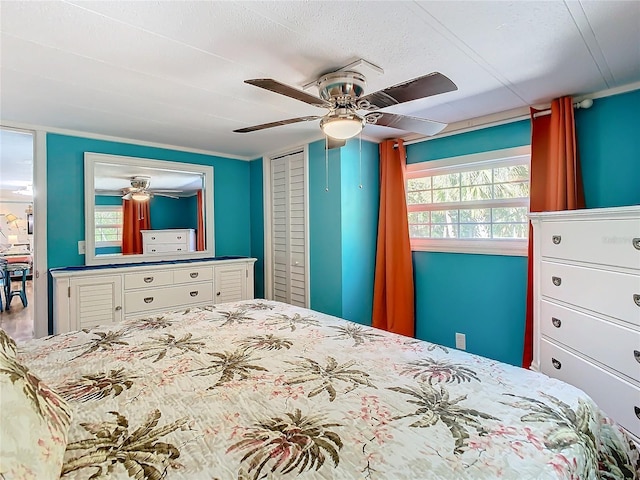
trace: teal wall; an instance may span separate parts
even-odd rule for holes
[[[329,150],[329,191],[325,187],[325,156],[324,141],[318,141],[308,145],[309,167],[309,208],[310,308],[332,315],[341,316],[342,312],[341,217],[341,200],[340,149]]]
[[[527,260],[523,257],[417,252],[413,252],[416,299],[416,337],[453,347],[455,343],[455,332],[465,333],[468,351],[516,365],[521,365],[525,313]],[[640,89],[631,92],[594,100],[592,108],[575,112],[577,140],[585,191],[587,208],[633,205],[640,205],[640,121],[637,113],[640,109]],[[407,146],[408,163],[412,163],[530,144],[530,121],[518,122],[424,142]]]
[[[576,111],[576,131],[584,182],[586,207],[590,208],[635,205],[640,205],[640,89],[623,94],[594,100],[593,106],[589,109],[580,109]]]
[[[310,304],[312,309],[365,324],[371,324],[371,320],[378,208],[379,182],[378,145],[370,142],[362,141],[362,188],[360,188],[360,148],[358,139],[352,139],[342,148],[329,150],[329,191],[326,190],[326,178],[324,140],[309,144],[309,219],[310,241]]]
[[[416,337],[425,340],[451,347],[455,347],[455,332],[466,334],[467,351],[516,365],[521,364],[526,302],[527,274],[527,257],[426,252],[415,251],[413,257],[416,310]],[[530,121],[517,122],[437,139],[407,146],[407,163],[413,163],[525,145],[530,144]]]
[[[363,188],[359,189],[359,142],[354,138],[344,148],[329,151],[329,192],[325,191],[325,154],[323,140],[309,145],[309,204],[311,308],[367,324],[371,321],[379,191],[378,146],[369,142],[363,142],[362,170]],[[218,157],[136,145],[49,134],[47,138],[48,162],[48,267],[83,265],[84,257],[77,254],[77,241],[84,238],[83,157],[85,151],[214,165],[216,255],[244,255],[256,257],[256,297],[264,296],[264,235],[262,159],[247,162]],[[413,252],[416,295],[416,337],[453,347],[455,332],[466,333],[468,351],[516,365],[521,363],[526,289],[526,257]],[[576,127],[588,208],[640,204],[640,125],[637,114],[640,109],[640,90],[595,100],[592,109],[576,111]],[[407,146],[407,162],[412,163],[530,144],[530,123],[526,120]]]
[[[254,270],[255,280],[255,294],[256,298],[264,298],[264,213],[263,190],[263,158],[250,161],[250,207],[251,229],[251,256],[257,259]]]
[[[214,210],[216,255],[251,255],[251,247],[249,178],[250,162],[208,155],[123,143],[54,134],[47,134],[47,182],[48,268],[83,265],[85,256],[78,254],[77,242],[84,239],[84,152],[93,152],[214,166]]]
[[[379,201],[379,161],[378,145],[370,142],[362,142],[362,166],[360,170],[360,152],[358,140],[351,140],[341,151],[341,220],[342,242],[342,317],[354,321],[370,325],[372,312]]]
[[[165,229],[187,228],[197,229],[197,197],[195,196],[180,198],[172,198],[160,196],[154,196],[150,201],[149,210],[150,208],[150,218],[151,228],[156,229]]]

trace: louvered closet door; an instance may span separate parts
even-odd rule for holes
[[[306,200],[305,196],[306,170],[303,152],[299,152],[271,160],[272,226],[273,296],[276,300],[300,306],[307,306],[306,289],[306,232]]]

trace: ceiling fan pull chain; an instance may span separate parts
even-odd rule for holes
[[[328,164],[328,149],[329,151],[328,144],[328,136],[325,135],[325,191],[328,192],[329,190],[329,183]]]
[[[359,135],[359,188],[361,189],[363,188],[362,181],[362,130]]]

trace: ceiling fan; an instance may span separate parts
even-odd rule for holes
[[[136,176],[130,178],[131,186],[122,189],[122,199],[126,200],[143,201],[147,201],[155,195],[169,197],[177,200],[180,196],[172,195],[172,193],[181,193],[181,190],[150,190],[150,177],[146,176]]]
[[[457,86],[446,76],[437,71],[394,86],[363,96],[366,83],[366,76],[354,71],[338,71],[321,76],[316,82],[320,98],[272,79],[255,79],[245,80],[246,83],[319,107],[330,109],[325,116],[306,116],[262,124],[234,130],[238,133],[246,133],[284,125],[320,119],[320,127],[328,138],[329,148],[337,148],[345,145],[346,140],[356,135],[368,124],[390,127],[431,136],[445,128],[446,124],[426,119],[379,111],[390,106],[448,92],[457,90]],[[366,112],[359,113],[360,109]]]

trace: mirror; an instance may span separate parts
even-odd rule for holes
[[[90,265],[117,264],[214,257],[213,184],[213,167],[193,164],[85,152],[85,264]]]

